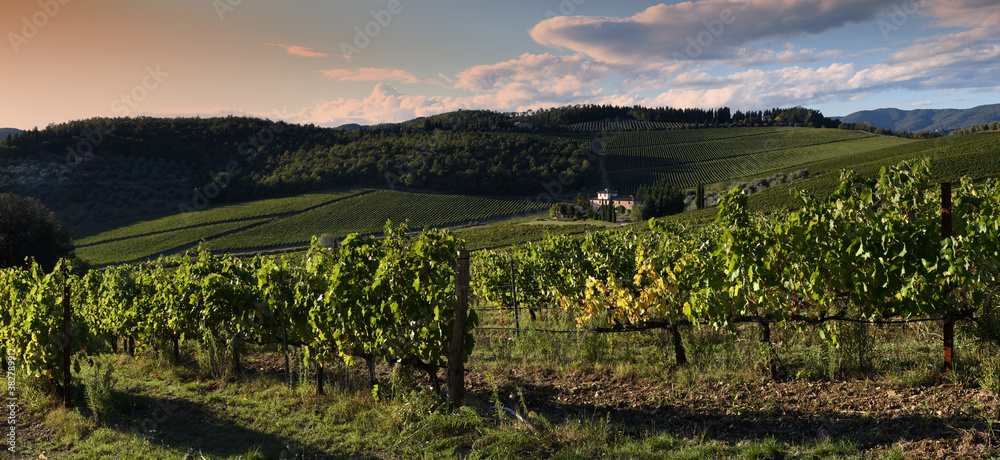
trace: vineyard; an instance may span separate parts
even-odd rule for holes
[[[776,172],[787,172],[811,163],[908,143],[909,141],[839,130],[787,128],[722,128],[696,130],[609,134],[604,137],[604,152],[610,181],[620,193],[634,193],[642,185],[664,180],[680,188],[693,187],[700,183],[710,184],[764,176]]]
[[[209,247],[215,250],[243,249],[300,244],[307,244],[313,235],[328,234],[339,237],[354,233],[374,234],[389,220],[408,221],[411,226],[416,228],[445,226],[490,219],[546,209],[546,205],[523,198],[492,198],[450,195],[428,195],[389,191],[377,191],[322,207],[285,219],[279,220],[245,231],[225,236],[209,242]]]
[[[933,139],[913,142],[866,152],[850,153],[828,160],[808,164],[811,174],[821,173],[821,176],[790,186],[795,189],[802,189],[823,199],[838,187],[838,176],[835,172],[842,169],[850,169],[863,176],[876,176],[882,167],[900,162],[922,158],[932,158],[931,173],[941,181],[957,181],[965,177],[977,182],[992,178],[1000,177],[1000,161],[996,158],[1000,149],[1000,133],[983,133],[972,135],[956,135]],[[778,187],[751,195],[749,202],[751,209],[765,212],[796,209],[799,203],[791,194],[788,187]]]
[[[662,122],[653,122],[633,120],[606,120],[604,121],[576,123],[568,126],[571,131],[586,132],[636,131],[669,130],[674,130],[689,129],[695,126],[689,123]]]
[[[213,255],[206,250],[152,263],[108,268],[74,277],[66,266],[46,274],[35,264],[29,270],[11,269],[0,271],[0,300],[6,307],[0,326],[0,339],[9,349],[18,350],[17,365],[37,378],[49,379],[65,390],[60,377],[69,373],[70,361],[60,357],[76,355],[73,367],[80,369],[78,350],[93,353],[117,344],[119,338],[127,338],[131,353],[159,343],[172,345],[175,362],[180,360],[179,344],[185,340],[222,345],[236,370],[240,368],[240,343],[284,343],[308,347],[319,363],[335,355],[350,363],[357,359],[366,360],[374,381],[374,360],[391,358],[433,374],[446,363],[455,306],[455,256],[461,243],[447,232],[428,231],[411,238],[405,225],[393,229],[387,225],[385,239],[377,240],[352,234],[332,250],[314,242],[303,266],[256,256],[250,261]],[[473,342],[469,337],[465,353],[471,352]],[[473,312],[468,321],[473,326],[477,320]],[[320,375],[318,392],[323,392]]]
[[[297,213],[367,192],[366,190],[352,190],[343,192],[334,192],[314,193],[285,198],[263,200],[240,204],[213,206],[199,212],[188,212],[172,215],[157,219],[145,220],[124,226],[117,224],[85,228],[77,231],[76,240],[77,247],[85,247],[115,240],[133,238],[203,226],[238,221],[250,221]]]
[[[510,270],[505,260],[516,257],[522,266],[517,284],[527,288],[521,302],[528,308],[553,301],[574,313],[579,323],[593,328],[611,327],[639,329],[653,325],[675,328],[680,322],[725,327],[740,322],[779,323],[790,321],[823,323],[820,333],[835,342],[838,321],[874,321],[928,317],[977,321],[974,314],[991,315],[985,307],[995,295],[1000,254],[1000,183],[991,180],[980,189],[964,181],[952,198],[952,191],[939,192],[926,163],[902,164],[871,181],[846,173],[834,193],[822,200],[800,195],[801,210],[785,215],[758,216],[747,212],[745,195],[730,194],[723,198],[716,225],[697,229],[673,228],[654,222],[652,235],[640,237],[629,233],[590,234],[582,243],[563,237],[551,238],[513,253],[481,253],[474,271],[477,292],[484,298],[499,303],[508,291]],[[940,200],[946,197],[949,226],[943,231]]]
[[[464,244],[447,230],[410,235],[408,227],[386,228],[384,240],[351,235],[334,247],[324,247],[315,240],[303,263],[260,257],[247,261],[200,251],[157,262],[72,274],[71,267],[47,273],[38,268],[0,270],[0,302],[9,307],[0,318],[0,340],[17,354],[18,367],[65,390],[60,377],[89,357],[127,341],[138,353],[158,350],[181,362],[181,350],[193,343],[201,350],[214,344],[225,358],[218,364],[238,374],[251,346],[264,346],[284,359],[285,376],[290,376],[289,356],[304,356],[314,369],[316,392],[323,392],[324,370],[336,363],[362,362],[373,397],[380,397],[379,383],[388,382],[385,364],[416,368],[438,396],[440,371],[454,357],[456,336],[467,367],[479,369],[505,352],[492,343],[487,355],[473,353],[481,337],[514,336],[518,311],[541,317],[550,310],[567,315],[575,326],[567,331],[544,331],[523,320],[526,347],[545,343],[537,334],[586,332],[580,347],[599,353],[594,336],[610,332],[666,331],[668,339],[657,346],[672,351],[674,366],[698,366],[690,337],[700,331],[735,332],[754,325],[773,383],[786,379],[790,371],[778,357],[772,330],[812,331],[830,348],[846,343],[855,325],[933,322],[944,325],[933,345],[946,372],[956,372],[954,325],[967,324],[978,340],[1000,345],[996,314],[1000,261],[1000,180],[940,184],[927,162],[902,163],[870,177],[844,172],[828,197],[798,194],[798,211],[761,215],[748,210],[748,197],[734,191],[722,197],[715,224],[690,228],[651,220],[648,232],[617,231],[589,233],[582,239],[559,234],[505,251],[483,250],[471,255],[470,294],[475,303],[460,334],[454,332],[463,276],[456,268],[456,253]],[[431,437],[473,436],[476,441],[460,441],[464,449],[488,449],[497,444],[471,407],[452,413],[430,411],[459,425]],[[526,424],[514,429],[521,444],[571,448],[573,436],[560,434],[540,414],[512,411]],[[472,392],[493,389],[492,409],[502,413],[501,399],[517,402],[517,395],[499,396],[496,383],[470,380]],[[599,384],[587,378],[563,396],[594,392]],[[420,406],[417,398],[394,383],[405,404]],[[979,430],[972,421],[952,419],[950,423]],[[671,385],[642,391],[678,392]],[[754,407],[739,407],[736,414],[753,413]],[[696,429],[679,420],[678,430]]]
[[[90,230],[77,240],[79,255],[92,263],[100,265],[133,261],[176,253],[206,240],[211,249],[221,251],[293,246],[307,246],[312,236],[324,234],[342,237],[351,233],[378,234],[387,220],[408,221],[415,228],[445,226],[492,219],[541,210],[546,206],[521,198],[492,198],[450,195],[432,195],[387,191],[353,190],[344,192],[323,193],[219,207],[193,213],[184,213],[150,221],[145,221],[119,228]]]

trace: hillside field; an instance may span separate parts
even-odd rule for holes
[[[547,203],[535,197],[505,198],[407,193],[385,190],[351,189],[215,206],[201,212],[177,214],[125,224],[108,224],[76,230],[77,254],[97,265],[133,261],[182,251],[204,239],[212,250],[246,252],[307,245],[313,235],[329,234],[339,238],[350,233],[380,234],[387,220],[399,223],[408,220],[412,228],[485,224],[458,232],[472,249],[493,248],[537,240],[548,234],[579,234],[596,229],[587,225],[556,226],[537,221],[528,227],[522,222],[489,222],[513,216],[546,211]],[[624,193],[663,178],[685,188],[702,182],[715,190],[724,190],[731,182],[808,168],[813,178],[764,190],[751,196],[750,205],[764,212],[797,206],[790,190],[802,188],[818,196],[831,190],[841,169],[851,169],[867,175],[875,175],[881,167],[916,158],[931,157],[936,176],[954,181],[965,175],[977,179],[1000,176],[1000,133],[974,133],[918,141],[831,129],[773,128],[723,128],[620,133],[606,136],[605,160],[612,187]],[[693,223],[711,221],[715,212],[709,209],[667,218],[672,221]],[[575,193],[572,184],[566,187],[564,199],[569,201]]]
[[[226,252],[308,245],[313,235],[329,234],[335,237],[343,237],[350,233],[380,234],[387,220],[397,223],[408,222],[413,229],[418,230],[424,227],[443,227],[489,220],[545,210],[547,205],[524,198],[501,198],[407,193],[394,191],[353,190],[344,192],[319,193],[209,208],[201,212],[179,214],[148,221],[139,221],[123,227],[86,230],[79,233],[77,255],[92,263],[100,265],[132,261],[180,252],[196,245],[204,239],[212,250]]]
[[[618,133],[609,134],[605,150],[607,171],[611,183],[619,193],[628,194],[635,193],[640,186],[663,180],[680,188],[690,188],[701,184],[712,184],[744,178],[764,177],[777,172],[786,173],[816,162],[913,143],[904,139],[833,129],[775,128],[722,128],[716,129]]]
[[[634,245],[618,252],[591,243],[617,244],[614,235],[601,234],[549,248],[548,257],[532,259],[520,249],[547,236],[630,230],[654,233],[645,222],[624,226],[586,221],[552,223],[545,219],[546,202],[528,197],[491,198],[352,188],[210,207],[203,211],[78,230],[78,254],[97,265],[174,253],[205,240],[211,249],[241,253],[300,246],[316,234],[381,233],[385,221],[409,221],[414,229],[469,224],[453,231],[472,250],[519,247],[518,251],[473,251],[472,261],[499,260],[498,292],[507,293],[507,273],[522,277],[514,284],[521,317],[512,314],[503,295],[489,300],[478,287],[470,302],[481,329],[474,330],[475,346],[465,364],[467,391],[463,407],[451,411],[430,390],[430,378],[391,359],[377,360],[373,368],[332,358],[317,368],[313,350],[290,343],[290,356],[284,360],[279,342],[246,342],[241,345],[242,375],[235,376],[223,345],[192,333],[176,342],[177,363],[172,362],[168,338],[149,340],[134,356],[105,349],[88,356],[74,382],[73,409],[62,409],[37,379],[18,370],[20,458],[203,458],[208,459],[341,458],[996,458],[996,415],[1000,409],[1000,344],[967,320],[956,324],[954,370],[941,370],[942,325],[940,320],[906,323],[842,322],[835,344],[823,339],[824,325],[805,322],[742,323],[716,329],[704,323],[610,334],[582,332],[580,318],[565,307],[536,300],[541,290],[526,280],[544,278],[527,262],[560,260],[559,248],[583,248],[575,266],[609,267],[638,253]],[[914,141],[849,132],[764,129],[676,131],[677,139],[661,133],[634,133],[658,141],[646,147],[659,152],[673,151],[706,177],[726,178],[706,185],[717,192],[731,183],[798,169],[811,171],[807,179],[762,189],[748,198],[749,208],[777,219],[797,205],[793,189],[824,198],[836,187],[843,168],[869,178],[904,160],[931,158],[934,181],[1000,178],[1000,133],[979,133]],[[153,285],[166,292],[197,278],[207,287],[244,285],[210,281],[228,276],[222,270],[206,277],[168,278]],[[719,209],[708,208],[661,219],[696,227],[714,220]],[[101,416],[85,392],[100,387],[101,369],[111,369],[108,401]],[[107,294],[104,310],[128,303],[130,284]],[[730,252],[708,248],[700,267],[726,267],[717,257]],[[766,149],[754,150],[757,141],[772,145],[774,164],[755,164]],[[186,310],[130,299],[153,314]],[[135,267],[94,273],[125,281]],[[111,315],[100,327],[116,327],[135,318]],[[995,284],[980,309],[998,304]],[[277,332],[277,315],[255,323]],[[437,266],[453,267],[452,251],[442,254]],[[664,154],[626,161],[671,162]],[[53,279],[50,300],[53,306],[62,288]],[[680,243],[704,241],[693,233],[677,238]],[[302,263],[301,252],[284,255],[292,265]],[[487,279],[489,270],[477,270],[472,280]],[[688,351],[683,363],[676,353],[679,343]],[[825,257],[843,258],[844,251],[824,251]],[[183,270],[171,268],[158,273],[172,277]],[[713,177],[713,167],[722,164],[727,172]],[[191,299],[183,296],[158,295],[155,299]],[[319,394],[316,382],[325,382],[326,394]],[[400,269],[417,267],[410,258]],[[761,238],[764,248],[777,238]],[[564,200],[577,193],[568,186]]]

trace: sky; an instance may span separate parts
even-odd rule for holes
[[[627,0],[6,0],[0,6],[0,30],[7,40],[0,47],[0,126],[27,129],[91,117],[249,115],[324,126],[394,122],[461,109],[489,109],[513,113],[574,104],[600,104],[714,108],[752,110],[803,105],[833,117],[876,108],[966,108],[1000,101],[1000,0],[706,0],[670,2]]]

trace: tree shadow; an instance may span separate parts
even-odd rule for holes
[[[184,446],[192,458],[199,458],[199,454],[227,457],[232,457],[257,452],[264,458],[283,459],[347,458],[371,458],[345,452],[330,452],[328,446],[318,446],[304,443],[289,437],[281,436],[246,427],[246,423],[237,418],[225,418],[224,412],[208,404],[199,403],[177,398],[129,394],[119,394],[128,407],[124,407],[108,420],[107,427],[125,433],[135,434],[148,440],[151,444],[175,447]]]
[[[787,408],[768,410],[744,408],[737,411],[718,407],[685,407],[671,404],[622,408],[590,403],[558,403],[556,397],[564,391],[554,386],[513,378],[499,389],[500,394],[512,394],[520,389],[528,410],[533,411],[554,424],[583,419],[606,419],[624,432],[639,436],[643,433],[665,431],[673,435],[694,438],[704,437],[734,444],[771,438],[789,444],[810,444],[841,440],[847,440],[864,449],[881,447],[885,448],[901,443],[935,445],[934,449],[946,448],[948,444],[965,444],[964,449],[972,448],[986,452],[991,439],[990,415],[987,408],[971,407],[954,416],[942,416],[930,410],[907,412],[878,412],[850,414],[834,411],[812,411]],[[487,391],[476,391],[474,396],[487,401],[491,396]]]

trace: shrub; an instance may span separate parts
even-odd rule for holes
[[[87,404],[96,420],[104,422],[114,409],[114,390],[115,380],[113,376],[113,367],[110,362],[100,358],[94,358],[89,366],[83,374],[83,381],[85,389],[85,396]]]

